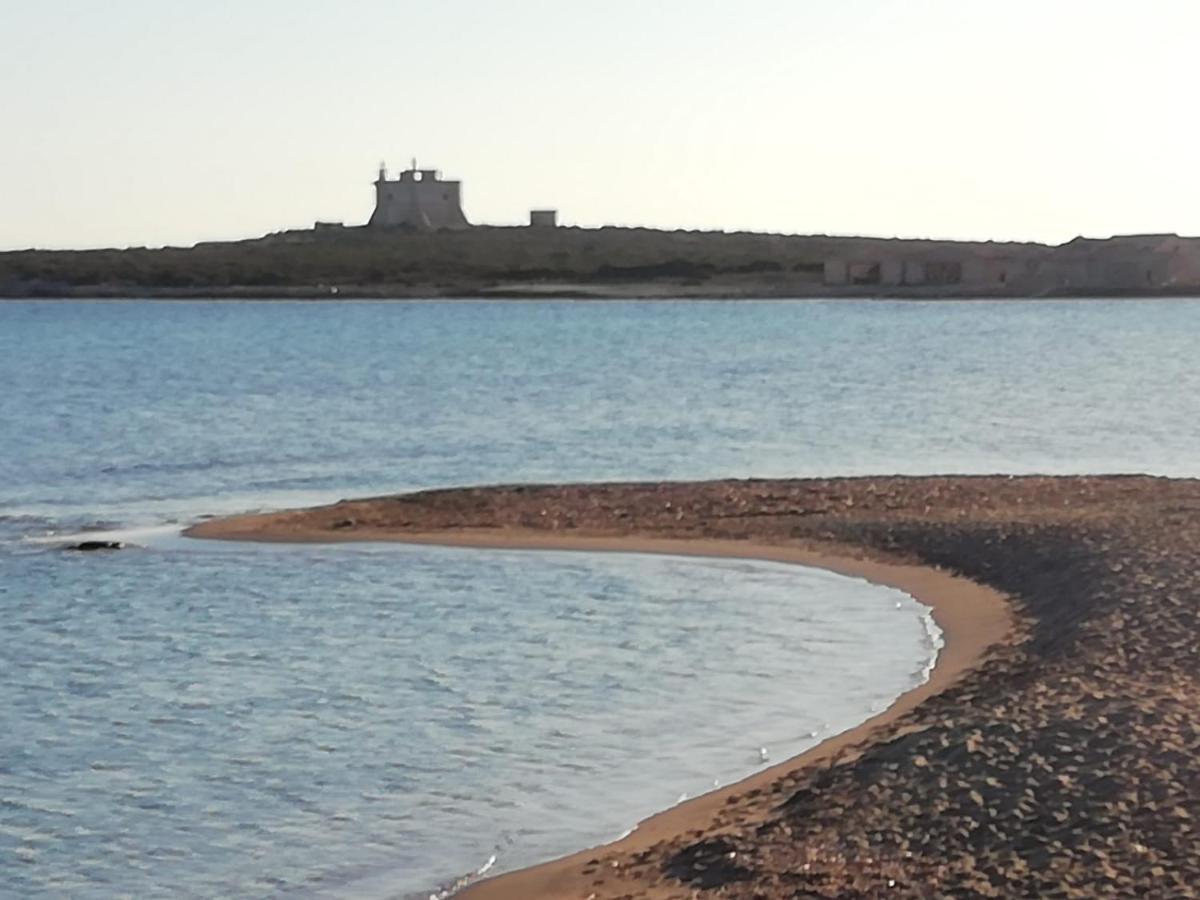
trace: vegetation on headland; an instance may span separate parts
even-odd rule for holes
[[[1072,293],[1072,283],[1051,279],[973,281],[970,276],[944,282],[900,285],[872,280],[880,265],[936,260],[939,266],[1005,265],[1030,273],[1078,243],[1056,248],[1034,243],[983,243],[616,228],[477,227],[461,231],[422,232],[403,229],[321,227],[312,230],[284,232],[253,240],[202,243],[190,248],[143,248],[67,251],[28,250],[0,253],[0,297],[117,297],[130,296],[303,297],[632,296],[761,296],[766,297],[851,295],[942,296],[1029,296]],[[1161,283],[1107,283],[1102,271],[1074,293],[1179,294],[1178,286]],[[829,262],[866,264],[865,276],[830,284]],[[1129,248],[1099,242],[1086,252],[1105,261],[1107,253],[1125,259]]]
[[[544,280],[703,279],[719,273],[746,274],[791,270],[820,278],[822,257],[802,242],[765,235],[665,232],[636,229],[558,229],[534,232],[530,229],[481,227],[463,231],[426,232],[356,228],[331,231],[291,232],[248,241],[200,244],[192,248],[67,251],[29,251],[0,254],[0,290],[48,294],[90,287],[157,290],[309,289],[324,293],[335,287],[349,293],[412,289],[447,289]]]

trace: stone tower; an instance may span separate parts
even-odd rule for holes
[[[373,227],[405,226],[421,230],[462,229],[471,227],[461,208],[461,186],[459,181],[442,181],[437,170],[418,170],[415,159],[411,168],[400,173],[397,179],[388,181],[386,168],[381,165],[378,179],[375,183],[376,193],[376,206],[368,224]]]

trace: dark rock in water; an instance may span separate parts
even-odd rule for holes
[[[68,546],[66,549],[77,551],[92,551],[125,549],[128,545],[120,541],[100,541],[90,540]]]

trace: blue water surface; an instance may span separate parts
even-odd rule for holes
[[[835,576],[768,564],[585,554],[509,553],[406,547],[268,547],[186,541],[176,531],[199,516],[436,486],[541,481],[954,472],[1142,472],[1195,476],[1200,301],[880,302],[0,303],[0,891],[1,896],[419,896],[496,855],[498,869],[523,864],[617,835],[643,815],[754,769],[763,745],[777,758],[859,721],[922,678],[936,646],[920,607],[898,594]],[[101,557],[61,551],[71,534],[114,531],[146,548]]]

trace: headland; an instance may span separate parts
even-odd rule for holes
[[[250,240],[203,243],[188,247],[0,252],[0,298],[409,299],[469,298],[570,299],[977,298],[1200,296],[1200,240],[1172,235],[1143,235],[1094,240],[1080,238],[1061,245],[659,230],[643,228],[511,227],[483,226],[435,229],[400,226],[318,226],[312,229],[281,232]]]
[[[860,728],[748,780],[652,818],[622,842],[477,884],[463,895],[473,898],[564,898],[1005,897],[1188,896],[1200,880],[1200,783],[1194,763],[1199,747],[1200,579],[1195,573],[1195,548],[1200,537],[1200,482],[1135,476],[1059,477],[983,476],[500,487],[433,491],[205,522],[189,533],[206,538],[315,541],[406,540],[475,545],[740,555],[822,565],[898,586],[931,603],[949,641],[929,683]]]

